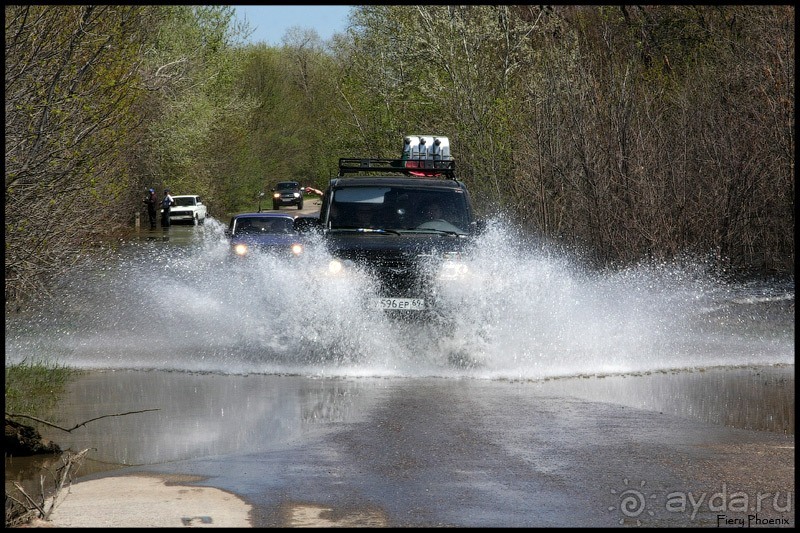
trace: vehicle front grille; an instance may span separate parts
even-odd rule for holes
[[[338,254],[340,259],[352,261],[379,282],[380,290],[382,294],[394,296],[421,296],[425,291],[426,284],[429,280],[427,273],[426,257],[413,253],[397,251],[372,251],[352,250],[347,252]]]

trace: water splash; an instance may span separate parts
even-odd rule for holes
[[[368,280],[328,283],[319,276],[325,254],[311,251],[302,261],[288,261],[265,256],[246,262],[231,262],[221,223],[211,218],[204,226],[171,228],[169,240],[154,238],[126,243],[115,262],[83,269],[62,282],[57,298],[31,315],[6,318],[6,361],[10,363],[41,358],[84,369],[156,369],[233,374],[261,373],[331,376],[425,376],[520,379],[757,364],[794,364],[794,286],[727,285],[706,274],[703,265],[642,265],[609,274],[583,269],[578,262],[539,243],[519,240],[498,221],[490,224],[476,255],[470,261],[470,283],[443,292],[451,320],[445,330],[423,324],[397,322],[363,308],[359,301],[371,291]]]

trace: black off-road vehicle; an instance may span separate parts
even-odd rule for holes
[[[303,208],[304,199],[303,192],[299,183],[295,181],[278,182],[272,190],[273,194],[273,210],[278,210],[282,206],[294,206],[299,210]]]
[[[411,159],[404,150],[404,159],[341,158],[339,162],[338,176],[330,182],[324,194],[318,219],[298,219],[302,231],[313,227],[322,234],[326,249],[333,258],[328,269],[328,276],[361,275],[375,284],[366,306],[403,318],[423,317],[440,311],[444,293],[468,282],[469,271],[464,261],[483,225],[476,220],[466,185],[455,177],[455,162],[449,156],[433,158],[425,156]],[[429,136],[431,146],[438,140]]]

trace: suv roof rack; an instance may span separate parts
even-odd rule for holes
[[[451,159],[426,160],[404,159],[367,158],[339,158],[339,166],[338,177],[343,177],[348,174],[371,172],[390,172],[402,174],[408,176],[434,178],[442,177],[447,179],[456,180],[455,173],[455,162]]]

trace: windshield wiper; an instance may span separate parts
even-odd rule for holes
[[[466,234],[461,232],[450,230],[445,230],[434,228],[424,228],[420,229],[407,230],[407,231],[418,233],[434,233],[444,235],[460,237],[466,236]]]
[[[365,233],[389,234],[398,235],[401,233],[396,230],[391,229],[377,228],[365,228],[354,226],[339,226],[331,228],[331,230],[348,230]]]

